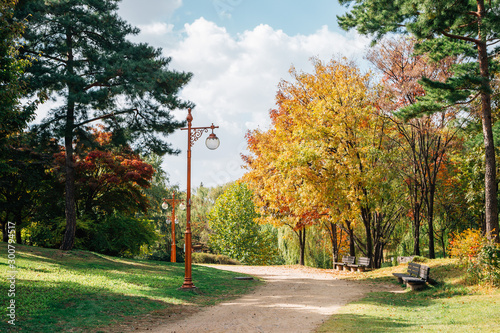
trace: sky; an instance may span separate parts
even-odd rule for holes
[[[141,33],[131,39],[136,42],[145,42],[155,47],[162,48],[164,55],[172,58],[170,69],[194,73],[192,80],[180,93],[180,98],[194,102],[192,125],[197,127],[215,125],[220,127],[214,131],[222,143],[217,150],[208,150],[205,145],[206,134],[195,143],[192,149],[192,187],[198,187],[201,183],[208,187],[224,184],[238,179],[244,174],[240,155],[246,149],[245,134],[250,130],[258,129],[266,130],[269,126],[269,111],[275,107],[275,96],[280,80],[292,81],[289,70],[293,65],[298,71],[312,71],[311,56],[326,62],[335,57],[346,56],[363,66],[363,57],[370,40],[353,32],[345,32],[338,27],[336,16],[346,11],[336,0],[317,0],[301,1],[279,0],[122,0],[118,14],[127,22],[141,29]],[[165,156],[162,166],[169,175],[170,185],[179,185],[181,190],[186,190],[187,172],[187,132],[179,130],[167,138],[173,147],[182,150],[178,156]],[[188,112],[176,110],[174,114],[176,119],[184,120]]]

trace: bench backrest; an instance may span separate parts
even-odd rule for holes
[[[421,278],[426,281],[428,281],[429,277],[430,269],[429,267],[424,265],[420,265],[419,276]]]
[[[410,276],[415,277],[419,277],[420,273],[420,269],[421,265],[416,263],[410,262],[409,264],[408,262],[408,267],[407,272]]]
[[[358,260],[358,265],[363,266],[369,266],[370,264],[370,258],[366,257],[360,257]]]
[[[343,256],[342,261],[343,263],[348,264],[354,264],[355,262],[355,257],[353,256]]]

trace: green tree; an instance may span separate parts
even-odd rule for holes
[[[34,113],[34,104],[30,104],[23,107],[19,103],[23,93],[23,86],[21,78],[23,71],[30,64],[27,59],[22,60],[18,56],[18,48],[20,39],[24,29],[24,25],[22,21],[14,19],[13,15],[17,0],[11,0],[0,2],[0,142],[2,143],[10,134],[18,132],[26,127],[27,122],[31,119]]]
[[[193,193],[191,197],[192,202],[191,213],[191,227],[193,235],[192,236],[193,242],[204,247],[208,247],[210,231],[208,220],[208,216],[214,205],[218,197],[223,194],[226,188],[232,184],[220,185],[208,188],[201,184],[198,188],[194,189]],[[181,216],[185,221],[185,213]]]
[[[21,229],[25,227],[27,222],[35,215],[43,200],[47,198],[44,191],[47,182],[53,183],[54,179],[46,170],[53,166],[53,155],[57,150],[57,146],[53,145],[50,150],[42,152],[36,150],[35,148],[38,142],[32,133],[22,132],[17,135],[13,135],[8,138],[8,146],[1,150],[0,149],[3,168],[0,174],[0,225],[2,229],[4,243],[8,240],[8,235],[6,231],[7,222],[16,222],[16,241],[21,244]],[[51,191],[55,191],[55,186],[51,186]]]
[[[340,26],[345,29],[356,28],[360,34],[374,34],[375,41],[388,33],[410,33],[418,39],[417,51],[428,54],[431,59],[439,60],[449,56],[463,57],[466,61],[454,67],[454,75],[443,83],[424,78],[421,81],[428,93],[419,99],[419,102],[404,109],[401,116],[409,118],[422,114],[428,114],[444,110],[451,104],[471,104],[479,98],[485,153],[485,204],[486,232],[500,242],[499,233],[495,153],[492,126],[491,84],[492,74],[498,70],[498,61],[493,57],[498,51],[493,46],[500,41],[500,0],[487,1],[481,0],[456,1],[452,0],[426,0],[422,1],[406,0],[339,0],[342,5],[353,5],[349,12],[338,18]]]
[[[96,122],[104,123],[104,130],[113,133],[114,144],[130,143],[139,151],[160,153],[177,153],[168,143],[157,134],[168,135],[183,124],[173,120],[170,110],[192,107],[191,103],[181,101],[176,94],[191,79],[191,74],[168,70],[170,58],[161,57],[161,50],[145,44],[136,44],[129,41],[128,36],[138,34],[139,30],[132,27],[116,15],[119,0],[78,0],[52,1],[35,0],[23,1],[17,17],[26,17],[30,14],[24,37],[27,41],[21,51],[23,55],[37,59],[29,69],[28,74],[30,93],[43,92],[63,102],[60,106],[52,109],[41,126],[41,130],[46,130],[53,136],[64,140],[65,154],[65,203],[66,229],[61,249],[67,250],[73,248],[76,226],[74,148],[75,137],[84,140],[89,134],[87,125]]]
[[[255,220],[258,216],[253,201],[253,194],[244,183],[236,183],[232,185],[217,199],[213,208],[209,214],[209,225],[212,231],[210,238],[210,245],[217,252],[228,256],[246,264],[269,264],[274,262],[277,254],[276,246],[277,242],[276,238],[270,233],[265,231]]]

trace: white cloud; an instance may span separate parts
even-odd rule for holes
[[[157,22],[155,23],[144,25],[138,25],[138,27],[141,31],[142,36],[143,35],[164,35],[172,32],[174,26],[171,24]]]
[[[268,25],[261,25],[236,36],[231,36],[225,29],[203,18],[199,18],[191,24],[185,24],[182,40],[173,48],[164,49],[165,54],[172,57],[172,69],[189,71],[194,74],[192,81],[182,91],[181,96],[197,105],[193,112],[194,119],[193,126],[209,126],[212,122],[221,127],[216,131],[221,139],[221,146],[216,153],[208,152],[204,147],[192,155],[197,159],[197,170],[193,172],[193,185],[197,186],[203,180],[204,185],[212,185],[230,180],[235,180],[244,173],[234,166],[241,164],[240,154],[245,145],[244,136],[248,129],[265,128],[269,125],[268,111],[275,106],[274,99],[280,79],[290,80],[289,70],[292,63],[297,70],[309,71],[313,69],[309,59],[314,56],[324,61],[330,60],[333,56],[340,55],[359,61],[369,43],[368,39],[355,34],[341,35],[331,31],[324,25],[316,34],[289,36],[281,30],[275,30]],[[167,163],[177,161],[174,165],[185,163],[182,156],[174,158],[167,157]],[[185,132],[179,138],[179,147],[185,150]]]

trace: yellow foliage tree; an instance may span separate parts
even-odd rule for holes
[[[248,147],[252,154],[244,157],[249,171],[245,177],[257,196],[257,205],[261,207],[267,222],[282,225],[285,219],[295,230],[302,230],[308,225],[327,219],[349,230],[351,244],[350,248],[353,255],[355,240],[366,256],[373,257],[374,251],[373,218],[378,214],[378,220],[383,220],[384,215],[379,204],[388,193],[381,189],[381,184],[387,184],[387,171],[383,162],[386,158],[380,154],[384,143],[384,118],[378,116],[375,104],[378,90],[370,85],[370,75],[361,73],[354,65],[345,59],[325,63],[313,58],[314,73],[305,73],[290,69],[294,82],[281,81],[276,98],[278,108],[271,111],[272,128],[267,131],[256,130],[248,134]],[[363,221],[366,236],[354,237],[353,228],[356,221]],[[332,247],[337,247],[333,243],[336,238],[332,236]]]

